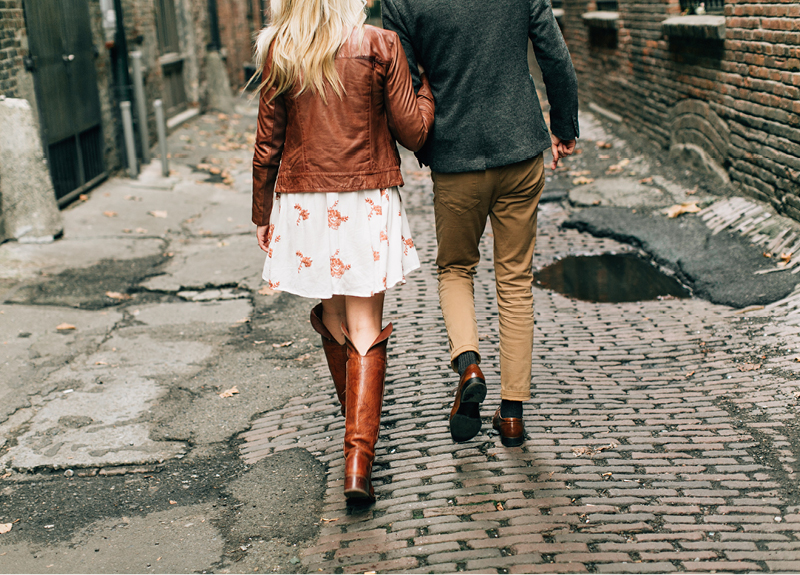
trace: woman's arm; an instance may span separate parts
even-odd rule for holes
[[[388,66],[384,97],[389,127],[392,134],[399,143],[412,151],[418,151],[423,145],[433,124],[434,118],[434,103],[431,88],[426,76],[421,76],[422,84],[419,93],[415,95],[413,88],[411,75],[405,54],[402,50],[399,38],[395,35],[392,47],[392,58]]]
[[[268,226],[273,200],[273,195],[285,139],[286,119],[286,109],[283,94],[273,98],[276,90],[274,86],[267,88],[263,88],[260,95],[258,118],[253,163],[253,183],[252,222],[258,226]],[[272,61],[271,48],[262,75],[262,79],[268,77]]]

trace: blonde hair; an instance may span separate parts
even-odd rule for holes
[[[329,84],[336,95],[342,98],[344,87],[337,73],[334,62],[336,54],[355,28],[363,37],[363,25],[366,18],[366,0],[270,0],[270,24],[259,32],[255,44],[256,75],[262,72],[272,45],[272,63],[268,76],[262,79],[259,89],[275,86],[276,90],[273,98],[298,85],[297,96],[308,90],[320,95],[326,103],[325,82]]]

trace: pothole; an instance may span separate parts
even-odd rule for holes
[[[678,280],[665,274],[649,262],[633,254],[607,254],[593,256],[572,256],[566,257],[534,273],[535,284],[573,298],[591,302],[614,303],[653,300],[662,297],[689,298],[691,294]]]

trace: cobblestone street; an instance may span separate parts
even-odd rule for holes
[[[525,408],[527,440],[522,448],[503,448],[489,420],[499,402],[498,329],[491,260],[491,233],[485,235],[475,288],[484,372],[489,386],[481,433],[469,443],[453,444],[446,423],[457,378],[447,367],[447,337],[438,305],[430,179],[407,158],[404,194],[422,264],[405,285],[388,293],[386,319],[394,322],[381,431],[374,474],[378,502],[368,510],[347,509],[342,492],[344,425],[324,363],[316,366],[318,381],[309,392],[254,421],[240,450],[246,462],[253,463],[282,450],[304,447],[329,465],[322,530],[316,546],[307,550],[301,560],[309,572],[581,572],[603,573],[800,571],[800,494],[797,489],[797,385],[794,381],[796,329],[792,324],[793,297],[763,309],[738,311],[694,298],[616,304],[582,302],[542,289],[535,289],[535,333],[532,398]],[[570,213],[560,202],[541,204],[535,268],[564,256],[636,251],[631,246],[558,227]]]

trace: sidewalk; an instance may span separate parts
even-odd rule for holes
[[[499,400],[497,317],[488,233],[475,286],[484,369],[489,385],[483,432],[469,443],[453,445],[446,425],[456,377],[447,367],[447,339],[438,306],[430,178],[409,153],[403,155],[406,183],[403,194],[423,267],[388,295],[386,320],[394,322],[382,433],[374,473],[378,502],[367,511],[347,510],[341,491],[343,423],[315,336],[306,324],[311,302],[261,288],[261,259],[249,221],[249,165],[254,119],[205,115],[171,135],[174,174],[163,180],[156,162],[136,181],[115,177],[65,213],[65,238],[49,246],[1,245],[0,316],[3,373],[0,396],[0,524],[13,523],[11,532],[0,535],[0,550],[10,571],[265,572],[404,571],[555,572],[800,571],[797,416],[800,297],[786,287],[777,301],[735,309],[696,297],[625,303],[589,303],[537,288],[533,397],[526,407],[528,440],[522,448],[504,449],[488,421]],[[687,225],[712,225],[715,214],[750,232],[742,206],[687,185],[681,175],[589,115],[583,118],[582,150],[547,185],[548,202],[541,204],[534,266],[538,269],[568,255],[641,252],[637,245],[662,249],[665,243],[638,241],[635,232],[611,233],[642,215],[663,224],[662,208],[696,198],[708,212],[669,220],[662,229],[671,238]],[[794,224],[776,218],[775,229],[757,229],[773,239]],[[733,231],[725,246],[745,245],[754,238]],[[581,177],[607,180],[594,188],[572,183]],[[683,254],[656,258],[664,265],[686,261]],[[620,210],[599,227],[599,209]],[[685,280],[712,283],[703,269]]]

